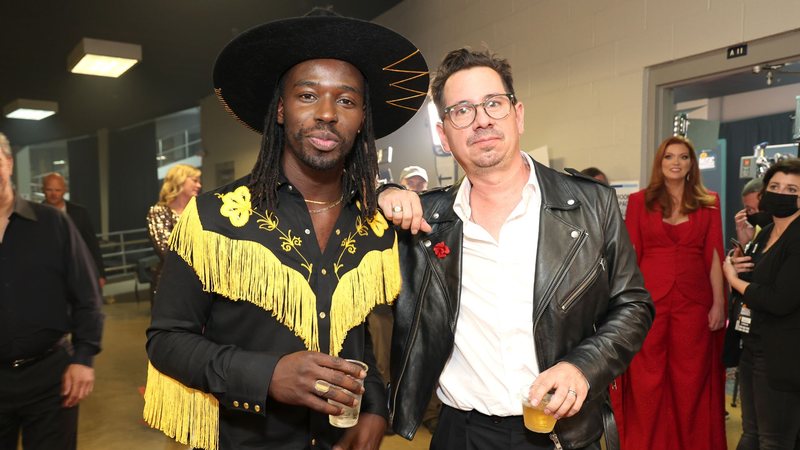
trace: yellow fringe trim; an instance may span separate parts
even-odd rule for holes
[[[218,449],[218,424],[219,418],[218,401],[213,395],[189,388],[185,386],[176,380],[161,373],[148,362],[148,371],[143,418],[150,426],[161,431],[178,442],[196,448],[214,450]]]
[[[269,249],[256,242],[232,239],[214,232],[204,230],[197,211],[196,200],[192,199],[183,212],[170,238],[170,248],[175,251],[194,269],[202,284],[204,291],[217,293],[233,300],[246,300],[270,312],[276,319],[294,332],[310,351],[319,351],[318,325],[316,311],[316,296],[303,275],[297,271],[284,265]]]
[[[380,251],[372,251],[365,255],[358,267],[346,273],[340,280],[333,294],[330,315],[331,324],[330,337],[330,354],[336,356],[342,349],[344,341],[349,330],[362,323],[366,318],[367,313],[379,304],[391,304],[400,292],[401,282],[396,235],[393,248]],[[376,283],[375,280],[383,280],[383,283]]]
[[[203,229],[197,210],[196,200],[192,198],[170,236],[170,248],[178,253],[196,272],[205,292],[214,292],[234,300],[248,301],[268,311],[303,340],[308,350],[319,351],[319,342],[316,303],[316,296],[303,275],[291,268],[284,266],[272,252],[260,244],[250,241],[235,240]],[[218,449],[219,405],[214,396],[185,386],[176,380],[161,373],[149,364],[143,416],[148,424],[185,445],[212,450]],[[331,342],[329,353],[335,356],[340,353],[348,331],[364,321],[368,312],[378,304],[391,303],[399,293],[401,282],[396,236],[393,248],[380,251],[372,251],[365,255],[358,266],[342,276],[333,295],[330,314],[331,326]]]

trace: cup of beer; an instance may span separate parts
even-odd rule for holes
[[[329,415],[329,423],[333,426],[340,428],[347,428],[355,426],[359,418],[362,394],[357,394],[338,386],[331,385],[331,389],[339,390],[356,399],[356,406],[350,406],[343,404],[331,399],[327,399],[329,403],[342,409],[343,412],[339,415]],[[357,360],[347,359],[346,361],[359,366],[366,372],[369,367],[364,363]],[[363,386],[363,379],[362,379],[352,378]]]
[[[523,388],[521,394],[521,398],[523,409],[523,414],[524,424],[526,428],[534,432],[541,433],[549,433],[553,430],[557,420],[553,415],[548,415],[544,413],[544,409],[548,404],[551,398],[551,393],[546,393],[537,405],[533,406],[530,401],[530,386]]]

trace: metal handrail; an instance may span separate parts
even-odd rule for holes
[[[199,133],[190,133],[190,129],[186,129],[157,139],[157,143],[158,149],[156,158],[160,167],[173,162],[188,158],[201,150],[202,140],[201,138],[190,140],[190,135]],[[166,149],[165,143],[176,137],[181,142]]]
[[[108,234],[97,234],[98,239],[101,243],[100,246],[103,251],[102,255],[106,268],[106,273],[111,277],[129,277],[136,274],[137,263],[139,259],[156,254],[149,238],[147,227],[106,233]],[[144,233],[144,237],[140,236]],[[113,251],[105,251],[109,249]]]

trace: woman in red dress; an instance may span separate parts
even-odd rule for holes
[[[694,149],[689,141],[680,137],[672,137],[662,142],[656,153],[649,186],[629,197],[626,215],[626,223],[647,288],[651,293],[656,309],[655,320],[642,348],[612,393],[620,431],[622,450],[668,450],[691,449],[717,450],[726,448],[724,425],[724,371],[721,360],[725,305],[721,259],[723,255],[721,215],[718,196],[703,186]]]

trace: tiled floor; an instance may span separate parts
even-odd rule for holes
[[[94,392],[81,406],[79,438],[79,449],[84,450],[163,450],[181,450],[186,447],[174,443],[159,432],[148,428],[141,418],[143,400],[138,388],[144,384],[146,373],[146,357],[144,349],[144,333],[149,321],[149,304],[145,302],[140,303],[119,301],[105,306],[106,322],[104,337],[104,350],[96,359],[96,384]],[[396,436],[385,438],[381,450],[419,450],[428,448],[430,434],[422,427],[414,440],[410,442]],[[729,448],[734,450],[741,427],[739,408],[730,408],[730,398],[725,406],[732,414],[727,423]]]

